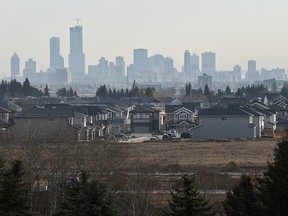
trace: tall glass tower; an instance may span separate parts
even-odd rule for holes
[[[50,40],[50,68],[54,70],[59,69],[61,64],[60,61],[61,61],[60,50],[60,42],[59,38],[55,37],[52,37]]]
[[[17,54],[15,52],[11,58],[11,75],[12,77],[17,76],[21,75],[20,74],[20,60]]]
[[[82,30],[82,26],[76,25],[78,26],[72,27],[70,29],[70,44],[69,63],[69,71],[71,75],[71,81],[74,82],[79,82],[83,80],[85,73],[85,55],[83,52],[83,41]]]

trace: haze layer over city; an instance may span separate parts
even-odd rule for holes
[[[15,52],[19,59],[19,74],[13,74],[22,76],[31,69],[25,68],[27,62],[32,64],[32,72],[52,73],[57,69],[66,69],[68,76],[67,82],[73,83],[90,81],[102,84],[113,79],[115,83],[126,83],[135,81],[144,83],[183,82],[198,82],[198,76],[205,74],[213,77],[213,82],[221,81],[239,82],[243,80],[254,82],[272,78],[282,80],[286,78],[287,59],[288,55],[284,48],[287,42],[288,28],[285,23],[288,17],[286,11],[288,3],[280,0],[272,1],[267,0],[239,1],[220,0],[216,2],[211,0],[171,2],[163,1],[103,1],[98,2],[90,1],[41,1],[30,0],[23,2],[19,0],[11,2],[2,3],[1,11],[1,24],[5,29],[1,42],[0,64],[1,76],[7,78],[11,77],[11,58]],[[35,83],[53,83],[58,76],[53,76],[53,80],[44,78],[37,74],[37,78],[33,76]],[[56,55],[61,55],[61,65],[53,66],[53,53],[56,49]],[[247,71],[254,72],[249,78]],[[79,53],[75,54],[75,49],[79,49]],[[78,69],[73,73],[73,67]],[[232,76],[232,72],[239,73]],[[120,72],[122,77],[117,77]]]

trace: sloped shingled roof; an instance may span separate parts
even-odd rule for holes
[[[248,113],[241,110],[237,108],[228,108],[226,109],[200,109],[198,113],[199,116],[216,115],[222,115],[237,116],[251,116]]]
[[[18,114],[14,117],[17,118],[34,117],[34,118],[38,117],[39,118],[58,117],[62,117],[64,118],[69,117],[73,117],[74,115],[73,109],[70,105],[64,104],[60,104],[54,105],[50,104],[43,107],[35,106],[22,112],[16,113]]]

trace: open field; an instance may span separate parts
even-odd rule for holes
[[[175,167],[174,172],[181,171],[188,171],[203,167],[203,168],[220,170],[227,164],[232,161],[240,167],[255,168],[265,168],[268,161],[272,161],[273,157],[274,149],[278,141],[275,139],[266,140],[246,141],[210,141],[200,142],[172,140],[136,143],[107,143],[102,141],[74,143],[58,142],[46,143],[34,141],[14,144],[16,142],[2,143],[0,146],[0,154],[6,158],[23,159],[29,157],[35,161],[44,160],[49,164],[49,160],[61,159],[65,159],[67,165],[71,168],[75,166],[75,163],[83,169],[86,165],[89,170],[94,171],[95,165],[99,168],[103,165],[107,169],[112,171],[109,166],[113,164],[113,169],[128,171],[133,171],[137,165],[137,171],[146,172],[163,172],[168,167]]]
[[[232,161],[236,163],[240,167],[260,167],[258,168],[266,167],[268,161],[272,161],[274,150],[277,140],[271,140],[247,141],[211,142],[174,141],[145,142],[143,143],[121,143],[122,150],[123,152],[127,151],[128,158],[127,159],[132,162],[135,161],[141,161],[144,166],[150,166],[163,167],[175,164],[179,165],[189,170],[199,167],[216,168],[220,168]]]
[[[0,145],[0,156],[7,160],[19,159],[23,161],[27,170],[27,180],[33,185],[36,179],[42,179],[47,183],[49,196],[44,196],[34,204],[36,207],[41,205],[44,213],[38,215],[48,215],[56,209],[59,203],[55,201],[62,194],[58,187],[69,178],[75,177],[80,170],[89,171],[91,175],[106,181],[115,193],[115,198],[120,211],[125,215],[135,209],[139,212],[139,216],[145,212],[149,215],[158,215],[167,205],[167,201],[170,197],[169,191],[178,185],[182,173],[196,173],[198,189],[203,192],[203,196],[213,203],[215,212],[221,213],[223,209],[221,203],[225,198],[225,192],[233,187],[239,180],[241,172],[248,172],[257,176],[266,170],[267,161],[273,161],[273,152],[278,140],[270,139],[269,140],[247,141],[195,142],[191,141],[165,140],[151,142],[133,143],[120,143],[99,141],[91,142],[76,142],[52,141],[48,142],[31,140],[23,142],[2,141]],[[231,160],[235,166],[224,169]]]

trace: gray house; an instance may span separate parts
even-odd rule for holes
[[[253,115],[238,108],[219,109],[215,108],[213,109],[200,109],[198,113],[199,123],[200,124],[190,130],[190,131],[195,139],[223,138],[249,138],[253,139],[257,137],[256,125],[253,122]]]
[[[140,106],[135,106],[133,110],[130,112],[131,128],[131,133],[148,133],[159,132],[160,128],[160,120],[159,113],[160,111],[148,106],[144,106],[138,105]]]
[[[200,107],[200,103],[196,102],[184,102],[180,105],[166,105],[165,107],[166,121],[166,128],[167,130],[174,129],[178,132],[180,133],[182,132],[186,132],[197,124],[197,114]]]

